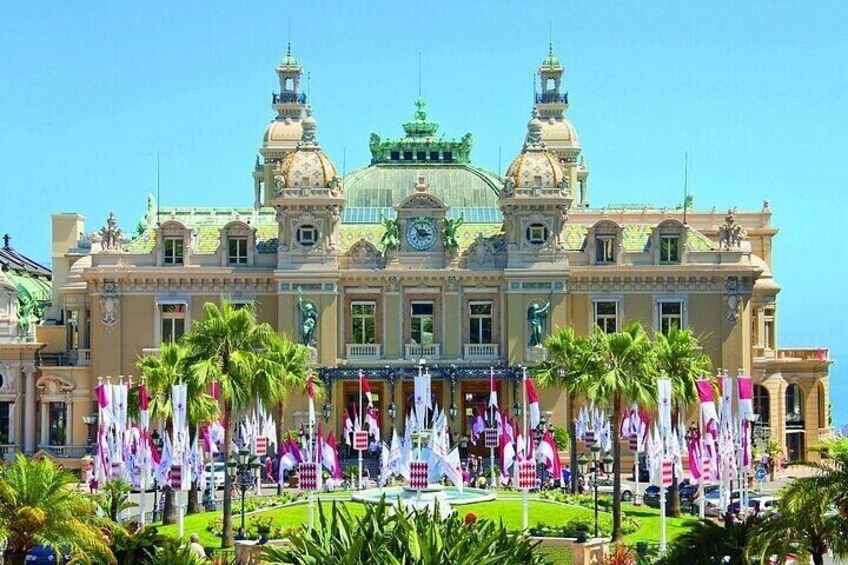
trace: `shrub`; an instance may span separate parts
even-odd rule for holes
[[[328,513],[320,504],[318,527],[291,539],[292,546],[287,548],[263,547],[264,557],[274,563],[308,564],[315,563],[344,563],[351,565],[378,563],[414,563],[422,565],[478,565],[482,563],[497,563],[501,565],[539,565],[548,563],[526,533],[509,533],[502,524],[483,519],[467,520],[456,515],[440,520],[438,507],[432,515],[426,510],[407,513],[393,511],[391,506],[382,501],[376,505],[367,505],[363,517],[353,518],[345,507],[334,504]]]

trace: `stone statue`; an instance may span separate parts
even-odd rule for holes
[[[460,213],[460,217],[452,220],[447,218],[444,220],[443,239],[445,249],[451,253],[455,253],[459,248],[460,244],[457,233],[458,229],[464,222],[464,213]]]
[[[736,249],[740,247],[741,242],[745,240],[747,236],[745,229],[740,225],[735,222],[735,218],[733,210],[728,210],[724,223],[719,230],[720,236],[719,240],[720,248],[725,249]]]
[[[541,346],[543,341],[543,334],[551,301],[549,301],[543,305],[535,302],[529,306],[527,316],[530,333],[529,346],[534,347]]]
[[[18,309],[18,334],[21,339],[27,339],[30,335],[32,323],[36,317],[37,307],[36,301],[29,292],[22,290],[19,286],[17,295]]]
[[[502,193],[504,197],[508,197],[513,195],[516,184],[514,179],[510,175],[504,180],[504,184],[503,188]]]
[[[315,331],[318,321],[319,315],[314,305],[310,302],[304,302],[302,290],[298,285],[298,306],[301,316],[301,339],[302,345],[309,347],[315,345]]]
[[[382,214],[381,215],[381,223],[385,230],[384,234],[381,237],[380,242],[384,252],[399,249],[401,240],[400,233],[400,227],[398,219],[391,219]]]
[[[341,190],[341,180],[338,176],[334,175],[329,182],[329,187],[332,195],[337,195]]]
[[[103,249],[109,251],[119,251],[121,246],[123,237],[123,230],[118,226],[113,212],[110,212],[107,218],[106,226],[100,229],[100,233]]]

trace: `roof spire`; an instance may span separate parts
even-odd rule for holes
[[[422,73],[421,54],[421,50],[418,53],[418,98],[421,99],[422,95],[422,87],[421,89],[422,81]]]
[[[3,237],[4,245],[4,249],[7,250],[11,250],[10,243],[9,243],[11,238],[7,232]]]

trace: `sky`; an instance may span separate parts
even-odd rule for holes
[[[759,209],[768,198],[776,228],[774,271],[782,290],[778,300],[780,346],[829,346],[836,355],[848,354],[843,314],[848,308],[844,280],[848,254],[843,250],[848,120],[848,2],[733,2],[320,2],[22,2],[6,4],[0,23],[0,230],[11,234],[14,248],[49,264],[50,213],[80,212],[89,232],[101,227],[109,210],[129,232],[144,213],[147,192],[155,192],[158,153],[162,206],[250,206],[253,200],[251,172],[265,126],[272,118],[269,93],[278,87],[274,70],[290,38],[296,58],[310,71],[309,90],[321,144],[341,171],[367,165],[369,132],[397,138],[418,94],[418,58],[421,53],[421,87],[428,111],[447,137],[474,134],[473,163],[493,170],[504,169],[520,148],[531,109],[532,75],[547,52],[549,39],[565,68],[570,112],[590,169],[590,204],[639,203],[673,207],[683,199],[684,154],[688,153],[689,188],[698,210]]]

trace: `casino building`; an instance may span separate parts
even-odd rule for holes
[[[472,408],[487,397],[489,368],[499,376],[501,404],[513,406],[519,369],[544,359],[534,328],[544,334],[564,325],[586,334],[595,324],[610,332],[638,320],[657,333],[673,325],[692,327],[716,367],[747,370],[755,379],[756,439],[776,439],[793,459],[807,456],[811,444],[830,433],[827,349],[781,348],[777,342],[778,287],[771,270],[775,229],[767,201],[759,210],[702,211],[628,206],[590,206],[590,176],[576,130],[568,118],[569,96],[563,88],[564,68],[551,49],[538,68],[539,91],[522,112],[532,110],[525,132],[517,131],[507,145],[525,141],[503,176],[473,165],[473,137],[444,138],[420,98],[400,137],[370,134],[371,163],[342,176],[319,143],[319,127],[303,89],[304,70],[289,50],[276,69],[280,88],[270,99],[273,117],[264,132],[245,208],[159,207],[150,196],[137,233],[125,234],[111,214],[103,228],[89,234],[80,214],[55,214],[52,219],[52,303],[34,337],[16,338],[36,344],[37,371],[13,377],[7,401],[0,402],[0,424],[15,428],[5,451],[44,452],[72,463],[84,455],[94,406],[92,391],[99,377],[136,374],[136,358],[182,335],[201,314],[203,303],[225,299],[254,304],[259,320],[302,340],[301,319],[308,309],[318,313],[310,345],[316,369],[331,391],[321,413],[338,434],[342,409],[356,398],[358,371],[368,375],[385,432],[409,410],[413,377],[422,358],[433,375],[434,400],[451,414],[450,427],[457,434],[469,434]],[[568,418],[566,394],[543,389],[540,400],[547,420],[563,426]],[[294,426],[305,418],[305,399],[294,398],[288,423]],[[61,438],[49,432],[60,420],[68,430]]]

